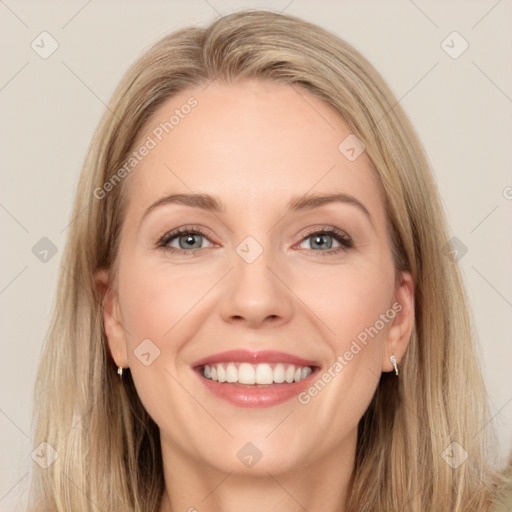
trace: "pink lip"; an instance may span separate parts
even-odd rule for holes
[[[246,362],[254,364],[267,363],[276,363],[280,362],[292,364],[299,366],[318,366],[319,364],[313,361],[304,359],[287,353],[268,350],[253,352],[246,350],[231,350],[209,356],[192,363],[192,367],[203,366],[207,364],[212,364],[226,362]]]
[[[300,358],[283,352],[271,351],[252,352],[244,350],[235,350],[216,354],[199,360],[192,364],[199,378],[208,390],[218,397],[236,406],[249,408],[258,407],[269,407],[277,405],[289,400],[296,396],[311,384],[319,370],[318,363]],[[313,372],[305,379],[298,382],[266,385],[247,385],[236,383],[220,383],[206,378],[202,375],[203,365],[225,362],[229,361],[240,362],[246,362],[254,364],[283,362],[300,366],[308,366],[313,367]]]

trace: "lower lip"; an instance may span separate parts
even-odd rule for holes
[[[295,397],[309,386],[317,372],[319,368],[315,368],[307,378],[298,382],[267,385],[244,385],[236,383],[220,383],[204,377],[199,369],[196,372],[200,379],[209,391],[218,397],[239,407],[245,407],[249,408],[258,407],[269,407],[281,404]]]

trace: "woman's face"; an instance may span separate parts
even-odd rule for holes
[[[164,456],[177,457],[226,472],[274,473],[301,468],[354,451],[358,422],[369,405],[382,372],[393,370],[389,357],[393,351],[400,362],[412,329],[412,285],[408,273],[396,284],[382,191],[366,154],[339,115],[325,103],[299,87],[263,81],[249,80],[229,85],[214,82],[204,89],[190,89],[168,100],[156,111],[134,148],[141,159],[119,186],[128,185],[128,200],[120,241],[118,279],[106,299],[104,318],[110,349],[118,366],[129,367],[141,401],[160,429]],[[340,196],[333,201],[300,204],[312,196]],[[176,193],[190,198],[180,201],[170,199]],[[214,199],[192,200],[197,193]],[[109,275],[98,271],[98,283]],[[177,228],[191,233],[172,234]]]

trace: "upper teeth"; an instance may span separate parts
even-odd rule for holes
[[[215,381],[222,382],[246,384],[267,384],[288,382],[286,383],[298,382],[310,375],[312,371],[312,367],[302,367],[289,364],[286,369],[283,363],[271,364],[266,363],[258,364],[252,364],[245,362],[240,363],[236,362],[230,362],[228,363],[218,363],[204,366],[203,375],[207,378]]]

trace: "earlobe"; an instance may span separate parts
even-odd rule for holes
[[[125,367],[129,366],[127,354],[125,331],[123,327],[118,297],[111,285],[109,273],[107,270],[101,269],[94,274],[94,278],[97,290],[101,298],[103,324],[109,348],[113,358],[117,366]]]
[[[396,371],[391,356],[394,355],[398,368],[405,353],[413,332],[414,326],[415,311],[414,300],[414,284],[410,272],[403,272],[395,291],[395,302],[392,307],[396,314],[390,327],[384,349],[382,371],[385,372]]]

